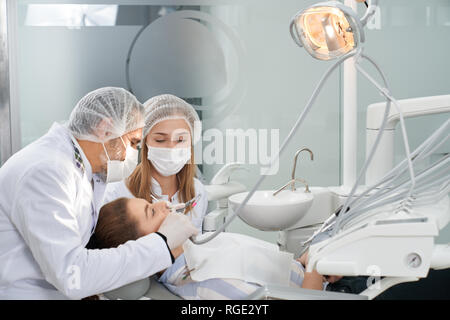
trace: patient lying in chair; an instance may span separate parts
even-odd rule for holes
[[[95,232],[96,246],[100,248],[107,248],[116,247],[130,240],[135,240],[150,233],[156,232],[163,221],[160,217],[146,214],[147,201],[142,199],[119,198],[103,206],[100,212]],[[258,284],[237,279],[216,278],[200,281],[194,281],[191,277],[184,254],[181,254],[169,268],[159,274],[159,281],[173,293],[184,299],[199,299],[203,300],[222,299],[230,299],[235,300],[244,299],[260,287]],[[304,268],[306,256],[302,256],[299,260],[292,260],[290,271],[290,277],[289,286],[320,290],[324,289],[327,283],[337,281],[338,277],[323,277],[316,272],[306,273]],[[116,209],[123,208],[123,210]]]

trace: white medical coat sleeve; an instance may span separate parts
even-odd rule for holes
[[[46,280],[69,298],[78,299],[108,291],[149,276],[166,268],[172,264],[170,254],[164,241],[158,234],[151,234],[134,241],[129,241],[117,248],[89,250],[83,247],[80,227],[76,215],[87,214],[91,212],[75,212],[76,180],[73,173],[60,166],[41,165],[25,173],[23,177],[18,182],[19,193],[16,197],[11,215],[12,221],[21,234],[38,264]]]

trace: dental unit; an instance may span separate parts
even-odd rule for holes
[[[362,45],[365,41],[364,28],[378,6],[378,1],[370,1],[366,12],[360,20],[353,9],[335,0],[314,5],[298,13],[291,19],[290,30],[293,40],[317,60],[337,60],[321,78],[310,99],[284,141],[277,156],[272,159],[272,165],[277,161],[308,114],[327,79],[336,68],[344,62],[344,79],[356,79],[357,71],[372,84],[387,101],[369,106],[367,110],[367,139],[366,160],[358,175],[354,177],[348,171],[356,170],[356,162],[344,160],[344,185],[339,187],[311,187],[302,179],[295,177],[295,163],[291,180],[278,190],[272,191],[257,190],[266,176],[261,176],[250,191],[229,196],[229,203],[233,213],[227,217],[226,221],[209,236],[201,240],[191,239],[194,244],[206,243],[226,228],[237,215],[250,226],[263,230],[280,230],[278,243],[281,248],[299,255],[309,250],[308,272],[315,268],[319,273],[347,276],[368,275],[383,278],[367,289],[360,296],[371,299],[393,285],[426,277],[430,268],[450,268],[450,246],[434,245],[434,239],[450,220],[450,202],[448,196],[450,189],[450,160],[448,154],[436,161],[430,161],[430,156],[449,139],[450,119],[446,122],[418,147],[414,152],[410,151],[404,118],[450,112],[450,95],[401,100],[396,100],[391,93],[386,77],[374,60],[363,52]],[[301,299],[312,296],[310,292],[294,292],[290,289],[266,286],[254,294],[252,298],[268,298],[272,297]],[[406,158],[393,168],[393,138],[397,122],[399,122]],[[379,83],[360,66],[362,59],[372,65],[384,83]],[[282,214],[290,209],[278,202],[277,197],[293,205],[297,214],[296,220]],[[354,143],[345,144],[349,133],[344,131],[344,154],[353,151]],[[306,191],[295,190],[296,181],[305,184]],[[344,109],[347,100],[353,100],[352,94],[344,93]],[[278,208],[274,223],[270,216],[274,215],[274,208]],[[349,128],[357,130],[354,123],[350,123]],[[291,219],[288,228],[284,223],[287,219]],[[418,169],[419,164],[425,164],[425,168]]]
[[[291,288],[274,285],[263,286],[251,295],[248,299],[373,299],[387,289],[399,283],[413,281],[427,276],[429,270],[450,268],[450,245],[435,245],[434,239],[450,220],[450,160],[448,154],[436,160],[432,156],[450,137],[450,119],[436,130],[414,151],[410,151],[405,123],[406,118],[450,112],[450,95],[396,100],[390,90],[386,76],[374,60],[363,51],[365,39],[364,28],[378,7],[378,0],[369,1],[365,14],[360,18],[356,15],[355,0],[346,0],[344,4],[337,1],[318,3],[299,12],[291,19],[290,34],[295,42],[317,60],[336,60],[321,77],[310,98],[283,142],[277,155],[271,159],[270,168],[278,161],[309,113],[327,80],[339,66],[344,65],[343,182],[341,186],[311,186],[305,179],[295,176],[298,156],[305,150],[310,154],[310,161],[314,160],[313,150],[304,147],[295,152],[292,173],[289,181],[281,187],[273,190],[258,190],[266,176],[262,174],[248,193],[244,185],[231,179],[235,170],[246,169],[242,163],[229,163],[218,172],[206,187],[209,201],[216,201],[216,208],[205,217],[203,225],[204,236],[190,239],[195,246],[207,243],[227,228],[236,216],[249,225],[262,231],[278,231],[278,245],[281,250],[293,253],[296,258],[308,251],[309,259],[306,271],[316,270],[324,275],[358,276],[363,275],[373,277],[376,281],[359,295]],[[370,82],[386,100],[368,106],[366,124],[366,161],[356,175],[356,76],[357,72]],[[406,158],[394,167],[394,136],[397,123],[400,129]],[[172,299],[157,281],[152,280],[148,297]],[[381,85],[361,66],[362,61],[370,63],[383,81]],[[296,183],[301,183],[303,188],[296,187]]]

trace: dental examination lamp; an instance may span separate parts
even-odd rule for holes
[[[374,14],[378,1],[371,1],[371,2],[364,17],[359,20],[355,12],[350,8],[337,1],[331,1],[313,5],[295,15],[291,22],[290,27],[291,36],[300,47],[304,47],[307,52],[316,59],[323,60],[329,60],[341,57],[346,54],[358,48],[365,39],[363,27],[365,26],[369,18]]]
[[[371,0],[364,15],[360,20],[352,9],[335,0],[314,5],[298,13],[292,18],[290,26],[291,36],[298,45],[302,47],[316,59],[325,60],[339,59],[327,71],[320,80],[308,102],[283,142],[278,153],[271,159],[270,168],[276,163],[284,150],[300,127],[317,98],[324,84],[334,70],[347,59],[356,55],[364,58],[374,65],[384,80],[385,78],[378,66],[369,58],[362,54],[361,46],[365,39],[363,28],[376,11],[378,0]],[[387,105],[382,125],[369,156],[366,161],[348,199],[351,199],[358,185],[370,162],[379,143],[390,110],[391,100],[396,106],[395,99],[391,97],[385,81],[385,89],[379,85],[357,65],[358,70],[376,86],[387,99]],[[262,175],[240,205],[221,227],[211,234],[201,239],[191,238],[192,243],[203,244],[214,238],[227,227],[242,210],[264,180],[266,176]],[[410,153],[404,128],[403,118],[399,109],[400,119],[407,157],[409,158]],[[412,165],[409,160],[411,177],[414,187],[414,177],[412,169]],[[341,212],[347,212],[348,202],[342,208]]]

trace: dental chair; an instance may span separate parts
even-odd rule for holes
[[[209,185],[205,185],[208,195],[208,202],[216,202],[216,208],[206,215],[203,222],[203,232],[210,232],[214,231],[224,224],[228,213],[228,199],[231,195],[239,193],[246,190],[245,186],[235,181],[230,180],[230,176],[235,170],[244,168],[242,164],[238,163],[230,163],[221,168],[218,173],[214,176]],[[180,297],[170,292],[163,284],[159,282],[157,275],[152,276],[135,282],[105,293],[102,295],[106,298],[112,300],[145,300],[149,299],[154,300],[183,300]],[[308,300],[319,300],[323,299],[332,300],[366,299],[366,297],[352,294],[312,290],[270,285],[261,287],[246,298],[250,300],[279,299]]]
[[[416,176],[418,183],[413,189],[413,197],[405,203],[402,194],[410,190],[410,180],[403,178],[408,175],[406,158],[380,178],[378,183],[366,188],[349,202],[349,210],[335,210],[346,200],[331,188],[326,192],[321,188],[310,188],[310,192],[315,199],[306,216],[296,224],[308,228],[312,220],[305,220],[322,212],[335,212],[308,241],[309,259],[307,270],[315,269],[321,274],[328,275],[332,274],[350,277],[364,276],[371,277],[374,281],[366,282],[368,288],[361,292],[350,293],[311,290],[271,285],[262,286],[246,299],[295,299],[299,300],[318,299],[378,299],[426,298],[426,290],[430,291],[435,286],[442,286],[450,274],[450,244],[445,245],[435,244],[434,239],[450,221],[450,198],[447,194],[450,190],[450,156],[447,154],[437,160],[428,161],[443,142],[449,139],[450,118],[413,152],[413,162],[418,164],[425,163]],[[231,172],[241,167],[239,164],[232,164],[223,168],[207,187],[209,201],[217,201],[217,207],[205,217],[203,231],[214,231],[224,224],[226,219],[231,195],[242,192],[246,187],[229,179]],[[105,294],[108,299],[135,299],[143,297],[150,299],[181,299],[172,294],[152,277]],[[287,250],[290,242],[289,232],[281,231],[286,241],[278,241],[280,248]],[[301,252],[306,245],[298,242],[297,247],[289,252]],[[323,207],[325,202],[330,206],[326,211]],[[444,295],[450,296],[449,289]],[[286,190],[287,193],[299,192]],[[407,294],[417,294],[413,297]]]

